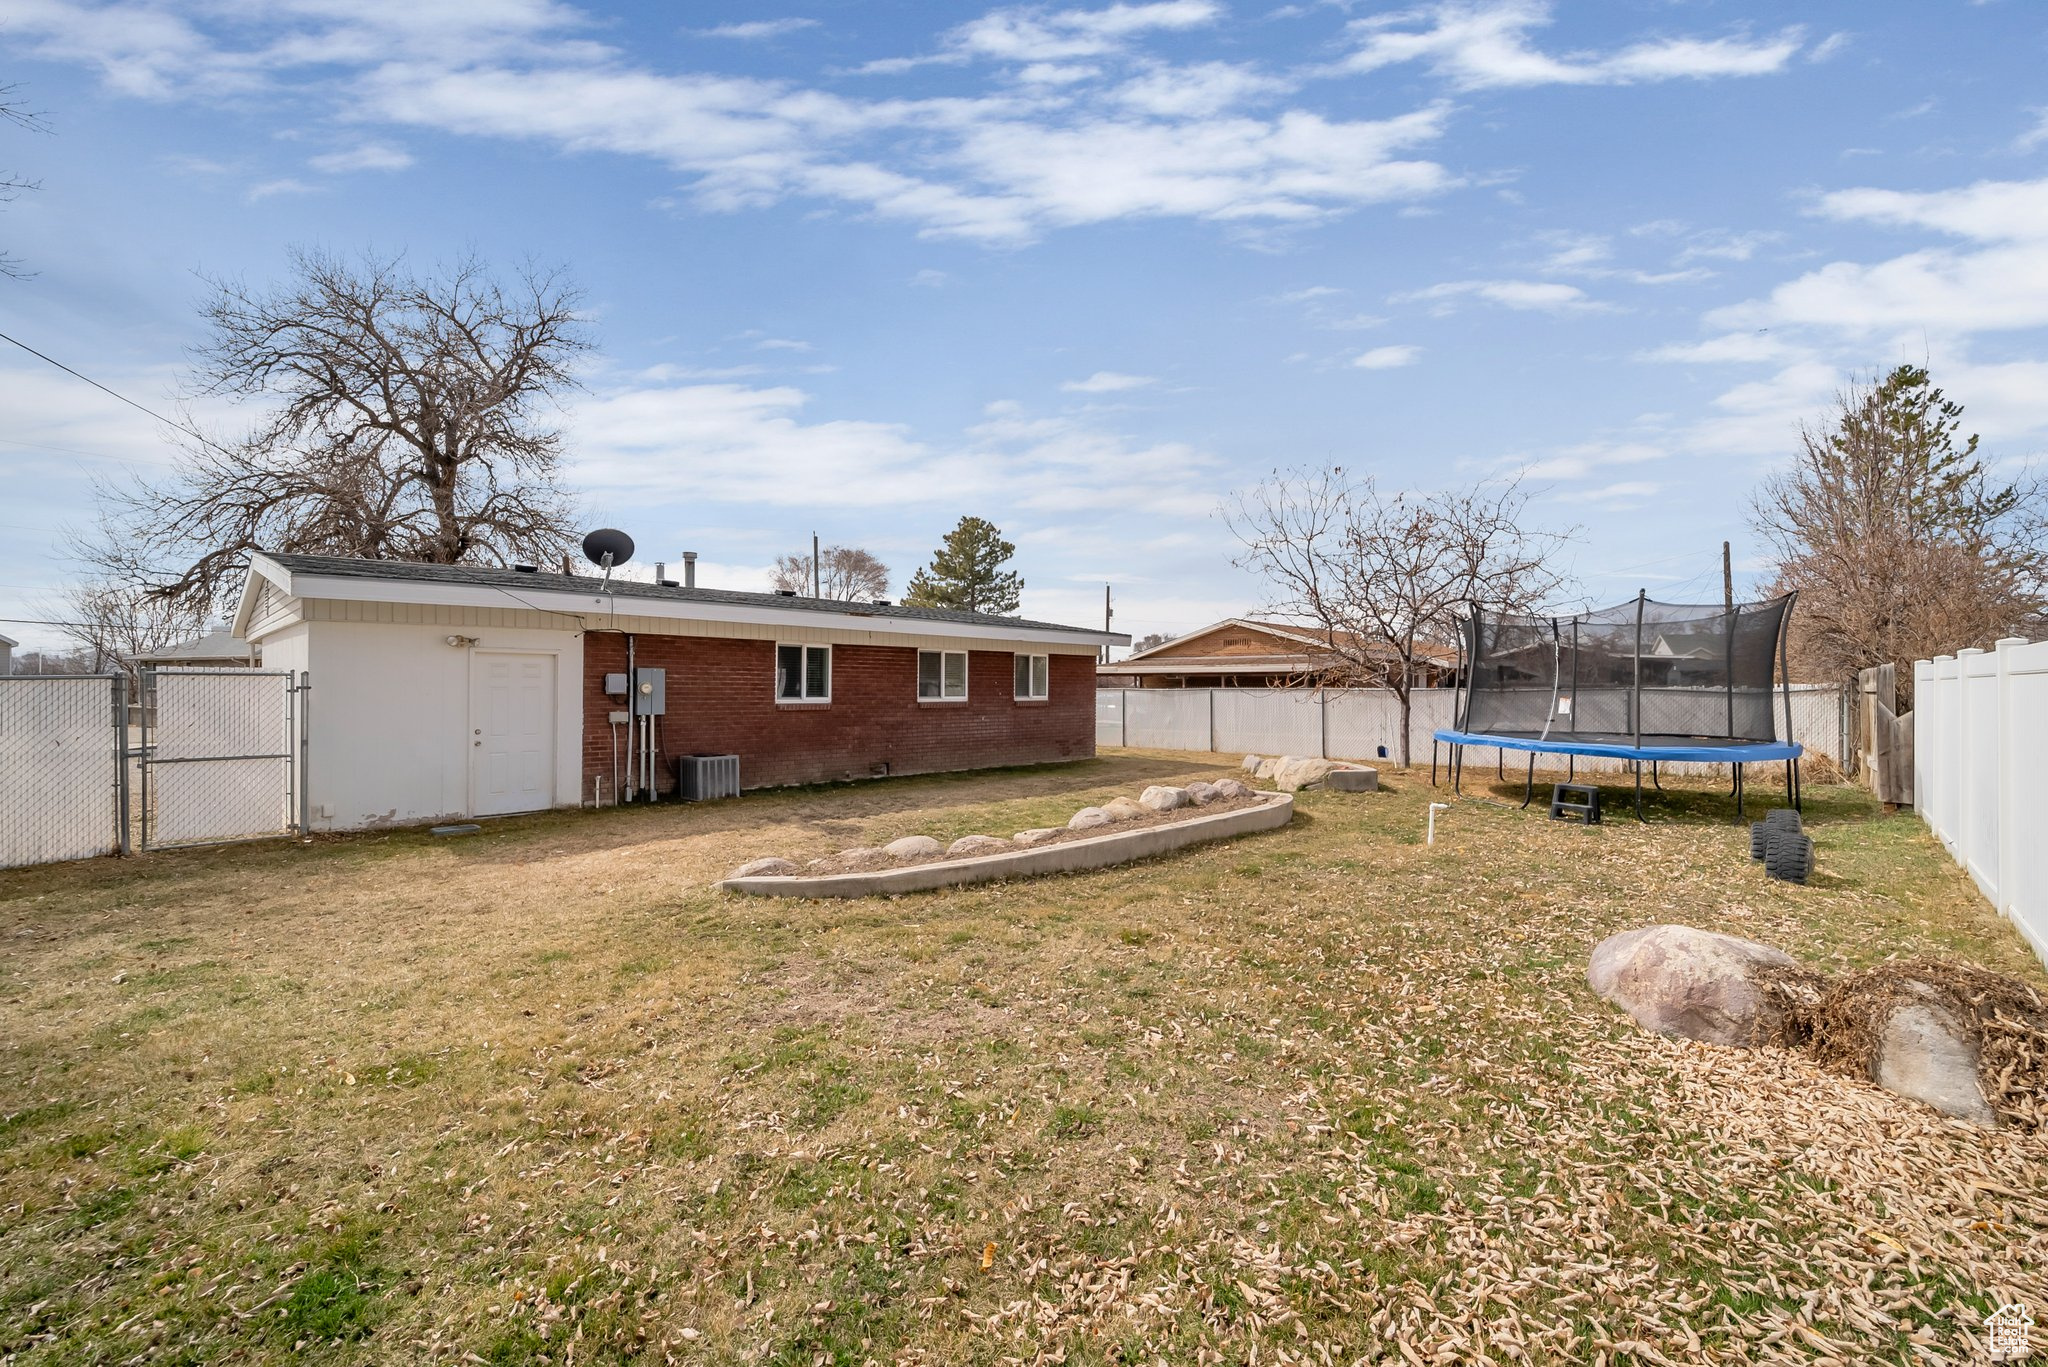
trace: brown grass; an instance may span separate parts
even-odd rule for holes
[[[1847,789],[1811,790],[1820,871],[1809,888],[1767,882],[1714,793],[1668,794],[1658,823],[1574,827],[1470,799],[1439,817],[1439,844],[1421,845],[1427,784],[1395,773],[1381,795],[1305,794],[1287,830],[1088,875],[846,904],[731,899],[709,885],[747,857],[1057,824],[1084,802],[1227,771],[1206,757],[1117,754],[1084,765],[753,796],[731,804],[508,819],[465,841],[407,832],[0,873],[0,1352],[31,1363],[253,1359],[845,1363],[1970,1361],[1982,1312],[2010,1298],[2047,1305],[2048,1140],[2015,1131],[1977,1132],[1782,1050],[1730,1051],[1643,1036],[1583,988],[1585,950],[1611,931],[1671,919],[1769,941],[1832,973],[1902,955],[1956,956],[2043,983],[2041,969],[1908,815],[1887,816]]]

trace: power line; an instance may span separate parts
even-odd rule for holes
[[[234,454],[186,424],[165,417],[137,401],[86,375],[4,332],[0,332],[0,340],[11,344],[63,372],[76,378],[122,403],[129,406],[225,455],[233,456]]]

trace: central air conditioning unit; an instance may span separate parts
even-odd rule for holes
[[[740,796],[739,757],[735,754],[722,755],[689,755],[676,757],[679,797],[685,801],[700,801]]]

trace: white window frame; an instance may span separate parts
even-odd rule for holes
[[[1043,653],[1018,652],[1013,655],[1013,692],[1015,701],[1041,702],[1049,700],[1050,688],[1050,655]],[[1015,663],[1018,659],[1035,662],[1025,668],[1027,680],[1042,669],[1044,691],[1036,693],[1016,693],[1014,688],[1016,672]]]
[[[806,642],[778,642],[775,646],[771,675],[771,689],[775,703],[784,706],[830,703],[831,689],[835,672],[832,656],[832,646]],[[800,689],[808,685],[808,664],[810,651],[824,651],[826,658],[826,692],[822,695],[785,696],[781,690],[781,652],[785,649],[798,649],[807,653],[802,656],[803,670],[800,680]]]
[[[970,667],[971,663],[970,651],[940,648],[920,648],[917,653],[918,659],[916,690],[917,701],[922,704],[951,704],[964,703],[969,700]],[[940,656],[940,693],[936,696],[926,696],[922,690],[923,669],[922,660],[928,655]],[[946,657],[958,655],[962,659],[959,695],[946,694]]]

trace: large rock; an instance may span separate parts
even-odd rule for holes
[[[945,849],[937,840],[927,836],[907,836],[890,842],[883,847],[884,853],[898,859],[928,858],[942,854]]]
[[[1068,828],[1074,830],[1087,830],[1105,827],[1113,823],[1114,819],[1104,808],[1091,806],[1079,810],[1068,822]]]
[[[1190,803],[1194,805],[1206,805],[1218,800],[1218,794],[1214,785],[1208,782],[1197,780],[1186,785],[1185,792]]]
[[[1874,1082],[1899,1095],[1928,1104],[1948,1115],[1986,1126],[1997,1125],[1997,1114],[1986,1100],[1979,1082],[1979,1045],[1976,1036],[1929,992],[1927,1000],[1907,1002],[1894,1008],[1877,1033],[1871,1071]]]
[[[731,874],[732,878],[745,878],[761,876],[793,876],[801,872],[798,865],[788,859],[769,857],[754,860],[742,865]]]
[[[1126,797],[1118,797],[1103,806],[1102,810],[1114,821],[1127,821],[1141,819],[1152,814],[1149,810],[1138,803]]]
[[[1251,774],[1256,775],[1261,764],[1266,762],[1264,757],[1254,754],[1246,754],[1241,763],[1242,770]]]
[[[1253,777],[1258,780],[1272,780],[1279,766],[1286,761],[1283,757],[1262,757],[1252,771]]]
[[[1212,784],[1217,800],[1228,800],[1252,796],[1255,790],[1248,785],[1234,778],[1227,778]]]
[[[1162,785],[1153,785],[1146,788],[1138,799],[1139,805],[1152,812],[1159,813],[1171,811],[1190,804],[1191,799],[1187,790],[1181,787]]]
[[[948,856],[967,857],[991,854],[1007,851],[1012,848],[1011,842],[995,837],[984,835],[968,835],[955,840],[945,849]]]
[[[848,861],[866,861],[885,856],[885,851],[879,847],[855,847],[840,852],[839,858]]]
[[[1332,770],[1324,779],[1324,786],[1331,791],[1344,792],[1378,792],[1378,774],[1376,769],[1368,766],[1355,766],[1345,765]]]
[[[1781,950],[1752,941],[1678,925],[1660,925],[1610,936],[1593,949],[1586,978],[1594,991],[1624,1009],[1640,1026],[1658,1033],[1736,1047],[1753,1047],[1783,1036],[1791,995],[1818,979]]]
[[[1278,761],[1271,776],[1276,787],[1285,792],[1294,792],[1319,785],[1337,765],[1331,761],[1321,758],[1288,756]]]
[[[1061,833],[1059,828],[1034,828],[1017,832],[1013,837],[1013,843],[1019,846],[1035,846],[1048,842]]]

